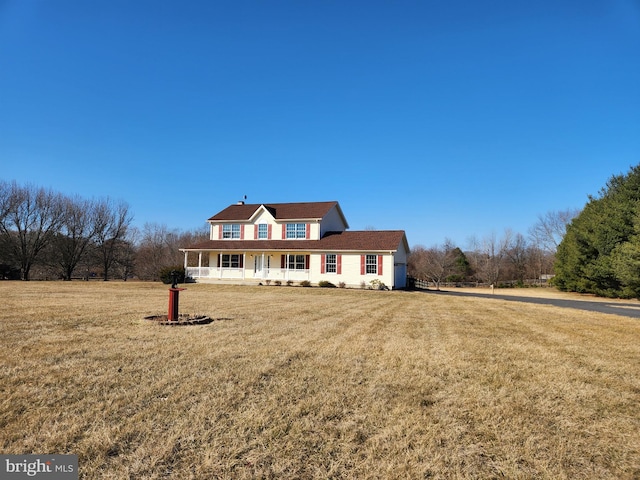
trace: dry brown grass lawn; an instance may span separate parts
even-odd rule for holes
[[[383,292],[340,289],[191,285],[181,295],[181,312],[202,313],[218,319],[207,326],[165,327],[143,320],[143,316],[167,312],[167,286],[144,283],[0,283],[1,308],[0,449],[2,453],[78,453],[82,479],[331,478],[640,478],[640,321],[616,316],[472,297],[465,298],[416,292]]]

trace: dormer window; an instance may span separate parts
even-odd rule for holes
[[[223,224],[222,227],[222,239],[241,239],[241,229],[240,224]]]
[[[307,225],[303,223],[291,223],[286,225],[286,239],[303,239],[307,238],[306,231]]]
[[[258,227],[258,234],[257,238],[260,239],[268,239],[268,225],[266,224],[259,224]]]

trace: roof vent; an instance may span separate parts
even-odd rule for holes
[[[244,205],[245,203],[244,199],[245,201],[247,198],[247,197],[245,194],[243,200],[238,201],[237,204],[238,205]]]

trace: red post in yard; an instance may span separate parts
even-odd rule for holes
[[[168,321],[178,321],[179,317],[179,292],[186,289],[182,288],[177,288],[177,274],[174,270],[172,273],[171,271],[172,282],[172,286],[169,290],[169,296]]]
[[[179,289],[171,288],[169,291],[169,297],[168,320],[170,321],[178,321],[179,303]]]

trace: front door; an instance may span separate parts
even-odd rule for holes
[[[270,259],[269,255],[259,254],[254,256],[254,278],[267,278],[269,272],[270,264]]]
[[[255,255],[254,260],[254,277],[257,278],[262,278],[263,276],[263,267],[264,259],[262,255]]]

